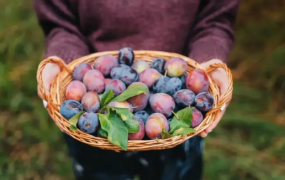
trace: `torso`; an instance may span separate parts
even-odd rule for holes
[[[80,0],[78,3],[78,14],[82,33],[86,36],[95,51],[117,50],[122,47],[127,46],[134,48],[132,49],[149,50],[157,50],[181,53],[184,47],[187,43],[187,38],[195,20],[195,15],[199,6],[199,0],[115,0]]]

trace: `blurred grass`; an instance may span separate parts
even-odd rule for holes
[[[285,20],[284,1],[280,0],[271,1],[263,0],[249,0],[243,2],[240,8],[236,29],[236,45],[230,57],[229,65],[232,69],[235,81],[233,99],[221,123],[206,139],[205,163],[204,180],[283,180],[285,176],[285,94],[285,32]],[[0,12],[0,95],[1,99],[0,104],[0,174],[1,180],[69,180],[73,178],[73,174],[71,170],[71,163],[67,156],[67,150],[59,130],[49,118],[37,96],[36,85],[36,72],[38,64],[43,52],[43,37],[32,8],[31,2],[18,0],[8,1],[0,0],[0,6],[4,7]]]

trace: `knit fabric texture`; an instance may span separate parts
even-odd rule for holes
[[[45,57],[52,56],[58,56],[68,63],[77,58],[91,53],[112,50],[118,50],[123,47],[130,47],[136,50],[154,50],[179,53],[187,56],[200,63],[216,58],[226,62],[229,54],[234,44],[234,26],[239,5],[241,0],[95,0],[34,0],[34,6],[38,19],[39,24],[44,32],[46,46]]]

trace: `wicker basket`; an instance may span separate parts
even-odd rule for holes
[[[91,146],[98,147],[102,149],[105,149],[117,151],[123,151],[121,148],[108,142],[108,140],[104,138],[96,137],[81,131],[74,132],[69,129],[70,125],[69,121],[60,114],[60,106],[65,100],[65,91],[67,86],[72,80],[72,73],[74,68],[82,62],[87,62],[93,64],[97,57],[107,54],[117,56],[118,51],[109,51],[105,52],[95,53],[77,59],[67,65],[61,60],[49,58],[41,62],[38,68],[37,74],[37,78],[39,89],[42,94],[44,100],[47,101],[47,109],[53,120],[62,132],[66,133],[75,139]],[[206,70],[207,73],[217,68],[222,68],[226,71],[229,81],[229,87],[226,93],[223,97],[220,97],[220,92],[217,86],[209,76],[210,84],[209,92],[213,95],[215,102],[214,108],[207,113],[203,121],[199,126],[195,128],[196,133],[188,134],[188,137],[177,136],[167,139],[143,140],[136,140],[128,141],[128,151],[135,151],[158,150],[172,148],[182,143],[186,140],[198,134],[209,126],[216,118],[221,108],[231,95],[233,88],[232,74],[225,64],[218,63],[213,65]],[[157,51],[134,51],[135,55],[135,60],[143,59],[150,62],[155,58],[161,57],[167,60],[173,57],[179,57],[185,60],[188,64],[187,72],[194,68],[199,67],[199,64],[193,60],[179,54]],[[42,79],[42,71],[47,63],[51,62],[59,64],[61,71],[54,80],[51,86],[50,93],[45,93],[44,91]]]

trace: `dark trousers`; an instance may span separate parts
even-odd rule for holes
[[[202,159],[203,145],[204,142],[202,138],[198,136],[190,139],[182,144],[171,149],[165,150],[146,151],[136,152],[120,152],[118,153],[113,151],[105,150],[89,146],[76,140],[65,134],[64,134],[68,147],[70,155],[73,161],[73,168],[77,180],[133,180],[135,175],[138,175],[140,180],[202,180],[202,171],[203,163]]]

